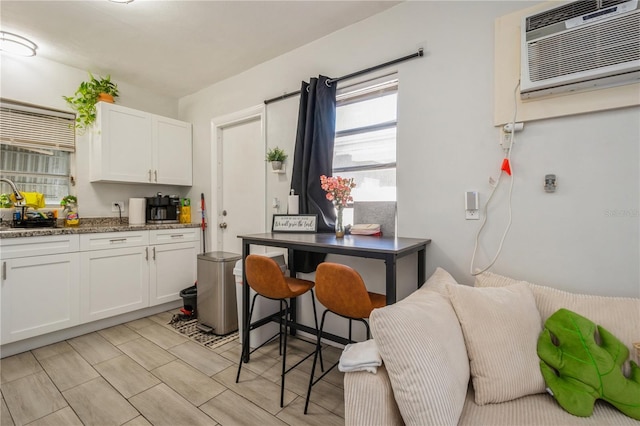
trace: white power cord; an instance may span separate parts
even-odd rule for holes
[[[512,196],[515,177],[511,169],[511,180],[508,195],[508,222],[499,244],[498,248],[495,255],[489,264],[483,268],[474,272],[473,267],[481,233],[488,219],[488,206],[500,183],[503,174],[502,169],[485,204],[483,211],[483,221],[476,235],[473,253],[470,265],[470,275],[476,276],[486,271],[494,265],[502,251],[503,245],[512,223]],[[509,144],[508,148],[505,148],[505,158],[510,168],[511,153],[515,139],[515,125],[517,113],[517,93],[520,83],[519,81],[514,90],[514,112],[511,124],[511,128]]]

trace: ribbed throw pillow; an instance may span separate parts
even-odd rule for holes
[[[486,272],[476,277],[475,287],[501,287],[511,285],[515,283],[525,283],[532,291],[543,323],[555,312],[561,308],[568,309],[585,317],[600,325],[611,332],[629,348],[630,353],[634,353],[633,343],[640,341],[640,298],[604,296],[581,294],[576,294],[550,287],[534,284],[524,281],[520,281],[494,273]]]
[[[524,283],[498,288],[477,288],[461,285],[449,287],[450,299],[461,325],[467,350],[476,404],[498,403],[545,391],[545,384],[539,369],[539,362],[536,350],[537,339],[542,329],[542,325],[532,292]]]
[[[405,424],[410,425],[451,425],[457,423],[463,408],[469,380],[469,366],[461,329],[454,311],[447,297],[434,290],[442,291],[449,285],[458,285],[444,269],[438,268],[423,287],[406,298],[392,305],[373,311],[370,318],[371,329],[390,379],[396,401]]]

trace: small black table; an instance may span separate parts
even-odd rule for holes
[[[294,254],[296,250],[329,254],[337,254],[357,257],[379,259],[384,260],[386,271],[385,275],[387,304],[392,304],[396,302],[396,285],[397,275],[396,264],[398,259],[417,252],[418,256],[417,267],[417,288],[425,282],[425,259],[426,245],[432,241],[427,239],[346,235],[342,238],[338,238],[332,233],[262,233],[237,236],[242,239],[243,271],[243,283],[246,283],[246,270],[244,266],[244,260],[250,253],[250,245],[256,245],[278,247],[288,249],[288,264],[291,276],[296,277],[296,269],[294,259]],[[242,305],[243,327],[248,324],[250,293],[248,285],[243,285],[243,301]],[[294,328],[314,334],[315,329],[297,323]],[[323,332],[323,336],[344,344],[346,339]],[[291,320],[295,324],[296,316],[296,305],[293,299],[290,310]],[[249,345],[243,348],[244,363],[249,361]]]

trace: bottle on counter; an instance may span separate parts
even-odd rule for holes
[[[191,223],[191,212],[190,199],[188,198],[182,198],[181,201],[180,205],[179,222],[182,223],[186,224]]]
[[[64,207],[63,211],[64,215],[64,227],[74,227],[79,226],[80,222],[79,214],[78,212],[77,197],[70,195],[66,195],[62,200],[60,204]]]

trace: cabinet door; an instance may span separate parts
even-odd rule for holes
[[[79,325],[79,254],[75,253],[61,254],[8,259],[2,262],[1,313],[1,327],[2,333],[0,342],[4,344]]]
[[[146,183],[152,182],[153,172],[151,152],[153,148],[151,114],[109,103],[98,102],[97,109],[96,127],[92,133],[91,156],[91,181],[129,182]]]
[[[149,247],[131,247],[115,249],[86,252],[81,253],[80,275],[82,284],[80,293],[81,307],[81,321],[86,322],[101,319],[147,307],[149,300],[149,268],[148,263]]]
[[[154,181],[163,184],[183,185],[192,186],[192,133],[191,124],[184,122],[164,117],[154,115],[152,120],[153,122],[153,138],[155,145],[153,162],[154,168]]]
[[[180,299],[179,292],[183,289],[192,286],[197,278],[197,271],[196,271],[198,248],[198,241],[191,242],[156,245],[151,247],[151,265],[150,269],[151,273],[150,290],[150,305],[156,305]]]

